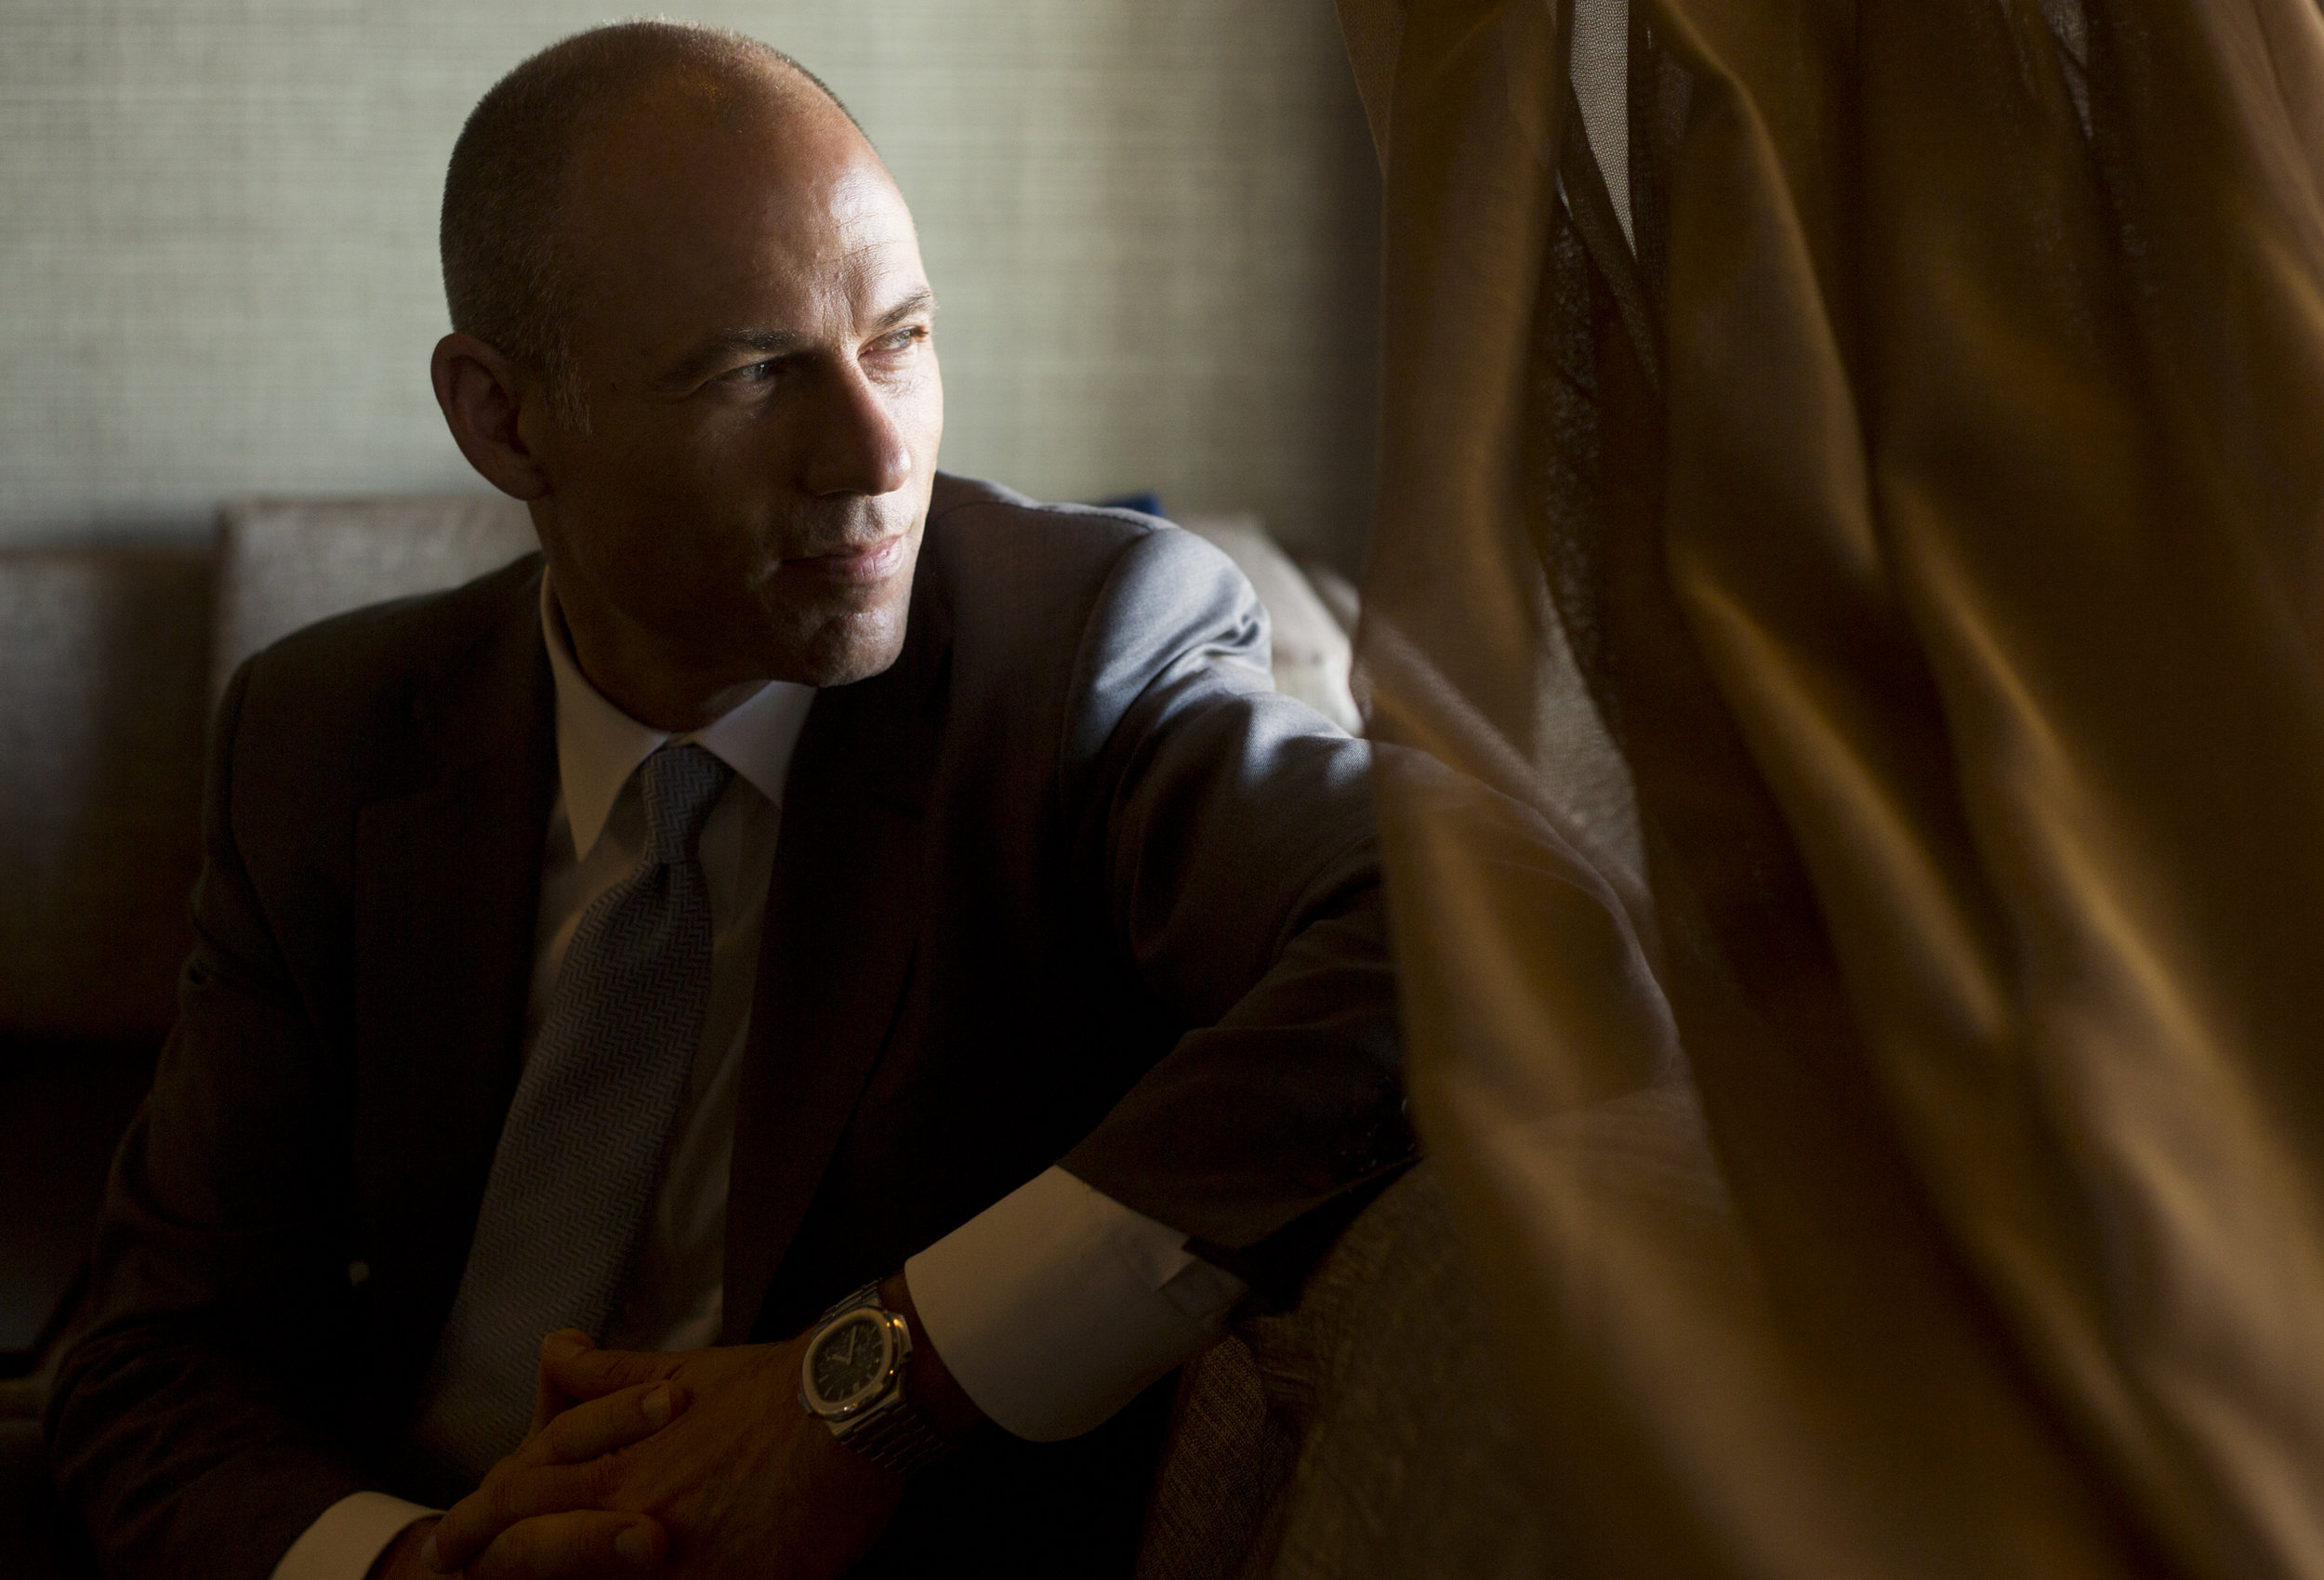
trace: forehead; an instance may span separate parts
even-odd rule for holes
[[[797,94],[739,104],[660,93],[606,119],[574,151],[563,205],[566,251],[575,269],[580,327],[592,337],[638,342],[638,350],[707,328],[812,330],[812,323],[765,320],[812,318],[872,307],[923,283],[909,210],[861,134],[827,101]]]

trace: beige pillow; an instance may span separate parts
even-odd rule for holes
[[[1351,645],[1347,630],[1328,608],[1311,579],[1269,535],[1257,514],[1189,515],[1176,518],[1179,525],[1208,540],[1226,553],[1245,573],[1269,614],[1272,630],[1272,665],[1276,690],[1304,703],[1352,733],[1361,732],[1362,723],[1351,688]]]

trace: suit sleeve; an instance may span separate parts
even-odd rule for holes
[[[84,1516],[108,1573],[261,1580],[322,1511],[366,1482],[330,1429],[330,1401],[346,1397],[349,1268],[326,1265],[343,1195],[344,1159],[330,1158],[333,1112],[350,1099],[329,1078],[309,1015],[267,925],[233,835],[234,739],[250,671],[245,665],[219,707],[204,795],[205,862],[194,898],[195,948],[181,976],[179,1015],[164,1049],[152,1093],[123,1140],[112,1167],[93,1258],[94,1325],[63,1360],[48,1410],[52,1464],[61,1492]]]
[[[1185,1034],[1063,1164],[1105,1195],[1191,1235],[1193,1247],[1281,1298],[1351,1212],[1415,1155],[1402,1093],[1400,1038],[1370,792],[1371,750],[1269,685],[1265,616],[1243,576],[1209,545],[1182,532],[1162,530],[1132,541],[1116,566],[1085,634],[1069,716],[1068,760],[1089,764],[1078,777],[1078,860],[1102,886],[1113,928],[1150,990],[1195,1029]]]

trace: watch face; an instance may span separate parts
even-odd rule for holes
[[[825,1404],[845,1404],[883,1378],[888,1367],[888,1340],[884,1325],[876,1315],[866,1312],[852,1316],[831,1327],[816,1343],[812,1359],[812,1374],[815,1391]]]

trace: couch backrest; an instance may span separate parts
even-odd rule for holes
[[[215,546],[0,551],[0,1038],[111,1038],[160,1033],[174,1014],[175,979],[191,943],[187,900],[199,865],[199,799],[206,716],[241,659],[300,625],[365,603],[455,585],[529,551],[534,540],[524,508],[499,496],[403,497],[359,500],[240,500],[222,509]]]
[[[498,494],[386,496],[354,499],[244,499],[226,503],[219,514],[217,617],[209,676],[210,696],[218,695],[242,660],[284,635],[332,614],[395,598],[456,586],[497,568],[537,546],[525,507]]]
[[[187,898],[198,866],[198,804],[205,722],[215,699],[244,658],[296,628],[354,607],[459,584],[532,550],[535,542],[523,507],[495,494],[357,499],[245,499],[221,508],[215,548],[0,551],[0,1035],[112,1036],[160,1031],[173,1013],[175,975],[189,945]],[[1273,614],[1278,684],[1352,726],[1345,637],[1298,570],[1248,517],[1190,521],[1243,564]]]

